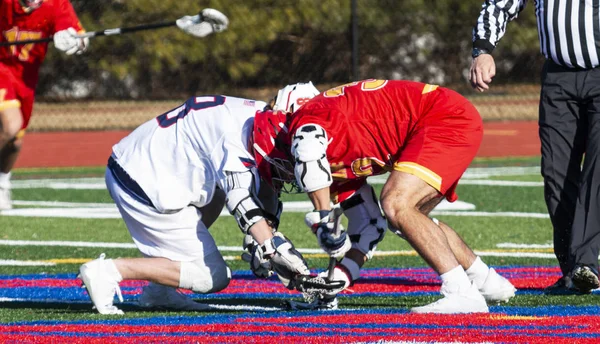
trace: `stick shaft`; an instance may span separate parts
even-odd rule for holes
[[[339,235],[341,230],[340,225],[341,217],[343,213],[342,208],[338,207],[332,210],[332,211],[334,218],[334,229],[333,227],[332,232],[335,236]],[[333,279],[333,275],[335,266],[337,263],[337,259],[332,257],[330,257],[328,268],[328,278],[330,281]]]
[[[328,275],[327,277],[329,281],[333,280],[333,276],[335,267],[337,263],[337,259],[332,257],[331,256],[329,260],[328,271]]]
[[[92,37],[103,36],[116,35],[139,31],[146,30],[150,30],[172,26],[176,25],[175,20],[170,22],[166,22],[149,24],[145,24],[137,26],[123,28],[119,28],[107,29],[100,31],[88,32],[80,36],[82,37]],[[0,47],[4,46],[21,45],[37,43],[52,42],[54,37],[46,37],[46,38],[26,40],[21,41],[7,42],[0,42]]]

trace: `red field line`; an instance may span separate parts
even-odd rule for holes
[[[130,131],[82,131],[80,132],[38,132],[28,133],[25,137],[25,141],[22,152],[16,165],[17,168],[60,167],[101,166],[105,164],[110,153],[112,145],[128,134]],[[484,123],[484,138],[478,154],[479,157],[501,157],[512,156],[519,157],[540,155],[540,147],[537,122],[533,121],[525,122],[498,122]]]

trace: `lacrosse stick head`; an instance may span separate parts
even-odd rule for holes
[[[204,37],[214,33],[222,32],[228,27],[229,21],[227,17],[219,11],[211,8],[207,8],[202,10],[198,15],[192,16],[185,16],[177,20],[176,19],[176,24],[180,29],[189,34],[196,37]]]
[[[250,145],[253,149],[255,159],[261,178],[278,192],[292,193],[301,191],[296,181],[293,160],[291,157],[291,138],[288,132],[287,123],[288,118],[287,114],[281,111],[260,111],[255,114],[253,132]]]
[[[44,0],[19,0],[19,2],[22,8],[25,13],[30,13],[35,10],[39,8],[42,4]]]
[[[305,103],[320,93],[312,83],[311,81],[307,83],[298,83],[286,86],[278,91],[278,93],[269,103],[272,110],[277,111],[283,111],[287,113],[293,113],[301,107]]]

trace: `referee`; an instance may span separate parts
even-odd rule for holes
[[[541,52],[546,58],[541,75],[542,84],[539,108],[539,135],[541,142],[541,172],[544,179],[544,189],[545,199],[553,227],[554,251],[559,263],[563,276],[554,284],[544,289],[547,294],[586,293],[599,287],[598,272],[598,258],[600,247],[600,70],[600,23],[599,14],[600,0],[534,0]],[[488,90],[495,73],[495,64],[492,51],[505,33],[507,23],[516,18],[526,5],[527,0],[486,0],[473,30],[472,64],[470,71],[470,80],[473,87],[481,92]]]

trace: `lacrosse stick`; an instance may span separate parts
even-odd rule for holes
[[[331,211],[333,212],[334,226],[331,231],[335,237],[339,237],[341,230],[341,219],[343,212],[342,208],[338,206]],[[328,267],[328,274],[327,279],[331,282],[333,279],[333,275],[335,266],[337,263],[337,259],[333,257],[330,257]]]
[[[100,31],[89,32],[76,36],[79,38],[89,38],[101,36],[110,36],[146,30],[150,30],[173,26],[176,26],[183,31],[195,37],[204,37],[214,32],[222,32],[227,28],[229,21],[227,17],[222,13],[214,9],[208,8],[202,10],[198,15],[192,16],[185,16],[174,21],[141,25],[131,27],[107,29]],[[35,43],[52,42],[54,38],[51,36],[46,38],[26,40],[10,42],[0,42],[0,46],[22,45]]]
[[[288,304],[291,309],[300,310],[331,309],[337,309],[337,300],[334,300],[335,305],[322,302],[322,295],[329,293],[336,293],[344,289],[345,283],[342,281],[333,281],[334,270],[338,260],[334,257],[330,257],[328,265],[327,275],[326,279],[320,276],[298,276],[295,282],[295,288],[303,293],[305,302],[289,301]],[[339,236],[341,231],[341,217],[344,211],[339,207],[335,207],[332,212],[334,226],[330,229],[334,236]]]

